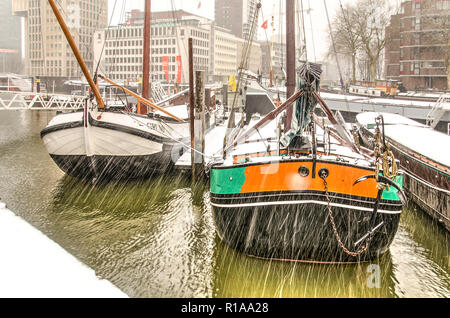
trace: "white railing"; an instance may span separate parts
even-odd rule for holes
[[[59,95],[25,92],[20,92],[0,91],[0,110],[72,110],[83,109],[86,96],[64,95]]]
[[[441,119],[444,115],[446,111],[450,110],[450,94],[442,94],[427,116],[426,123],[429,126],[434,129],[439,123]]]

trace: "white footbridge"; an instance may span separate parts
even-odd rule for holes
[[[0,91],[0,110],[75,110],[83,108],[86,98],[85,96],[67,95],[25,92]]]

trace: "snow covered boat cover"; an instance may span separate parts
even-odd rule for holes
[[[385,122],[385,135],[394,141],[410,149],[411,150],[445,166],[450,167],[450,136],[434,130],[427,126],[415,121],[396,114],[380,113],[368,112],[357,115],[357,122],[371,131],[375,128],[375,118],[382,114]]]

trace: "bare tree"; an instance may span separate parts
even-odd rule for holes
[[[330,35],[330,45],[328,51],[328,56],[342,55],[351,60],[352,68],[352,83],[356,83],[356,72],[358,51],[361,47],[361,43],[356,22],[355,21],[356,7],[352,5],[348,4],[344,7],[341,7],[332,21],[332,36]],[[335,44],[331,42],[334,38]]]
[[[385,28],[389,25],[391,15],[394,10],[393,6],[388,1],[382,0],[358,0],[356,4],[355,14],[353,15],[356,26],[361,48],[364,52],[368,60],[370,67],[370,81],[375,83],[376,75],[377,65],[381,57],[386,45],[386,42],[390,40],[385,36]]]

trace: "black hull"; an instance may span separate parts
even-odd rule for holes
[[[227,245],[250,256],[268,259],[295,261],[334,263],[352,263],[370,261],[377,258],[388,250],[397,231],[400,219],[400,213],[379,213],[372,219],[372,212],[352,209],[348,207],[332,207],[333,216],[341,239],[347,249],[351,251],[356,251],[362,246],[354,247],[355,243],[381,222],[386,223],[374,235],[366,252],[356,257],[350,256],[344,252],[338,242],[333,230],[326,204],[315,203],[232,207],[216,206],[213,201],[213,216],[218,234]]]
[[[83,179],[130,180],[147,178],[153,175],[161,174],[170,171],[173,167],[172,161],[170,156],[170,152],[162,152],[157,154],[142,156],[91,156],[93,157],[67,155],[63,156],[57,155],[50,155],[59,168],[67,174],[73,177]]]

